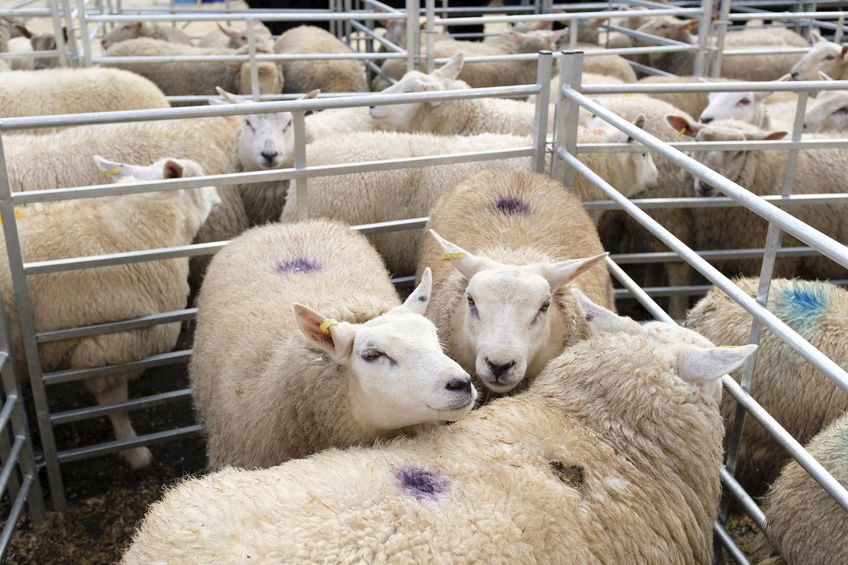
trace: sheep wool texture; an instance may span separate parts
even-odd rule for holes
[[[529,157],[462,162],[450,164],[352,174],[338,178],[320,177],[308,179],[308,216],[334,219],[353,225],[426,216],[439,197],[466,176],[483,169],[516,170],[530,171],[532,164]],[[500,134],[485,134],[474,136],[443,136],[389,132],[361,132],[330,138],[319,139],[307,146],[307,162],[311,165],[326,165],[418,157],[443,154],[490,151],[531,147],[530,138]],[[386,262],[389,272],[395,274],[411,274],[415,272],[424,230],[417,229],[383,234],[372,234],[369,238]],[[289,223],[297,218],[298,194],[293,190],[289,190],[280,220]]]
[[[250,229],[214,256],[199,294],[194,348],[189,371],[196,411],[205,426],[210,469],[226,466],[265,467],[331,447],[373,442],[379,434],[358,424],[350,411],[345,370],[318,351],[309,347],[299,330],[291,306],[297,301],[331,318],[354,323],[365,322],[401,304],[380,257],[363,236],[338,222],[312,220],[293,224],[271,224]]]
[[[765,498],[763,508],[768,522],[769,532],[786,561],[790,563],[848,563],[848,546],[839,534],[848,531],[848,514],[796,461],[791,461],[782,471]],[[842,485],[848,487],[848,411],[813,438],[805,448]],[[755,563],[773,562],[764,559],[764,545],[755,554]]]
[[[13,117],[157,108],[166,108],[170,106],[161,90],[150,80],[126,70],[102,68],[57,68],[35,71],[18,71],[0,82],[0,117]]]
[[[305,93],[318,88],[323,92],[369,92],[365,65],[361,61],[354,59],[339,59],[335,60],[289,60],[282,62],[284,93]],[[288,30],[281,34],[274,44],[273,51],[279,54],[351,54],[351,49],[331,33],[318,27],[302,25]]]
[[[790,347],[766,329],[761,339],[757,362],[751,385],[751,395],[801,443],[807,442],[826,425],[848,410],[848,398],[836,384],[812,366]],[[835,285],[824,282],[793,279],[775,279],[771,284],[767,308],[841,367],[848,369],[848,291]],[[718,345],[744,345],[750,336],[751,315],[719,289],[713,287],[688,314],[685,326],[700,333]],[[737,479],[751,492],[762,492],[774,479],[789,458],[784,449],[758,424],[746,418],[736,474]],[[737,402],[725,395],[721,407],[729,437]],[[759,280],[755,278],[740,278],[733,281],[752,297],[756,297]],[[731,375],[738,381],[741,377],[741,370]]]
[[[712,550],[712,526],[718,502],[722,427],[715,400],[679,378],[675,368],[644,337],[606,333],[574,346],[552,361],[526,393],[497,400],[453,424],[371,448],[334,449],[268,469],[251,471],[225,470],[178,484],[150,509],[123,558],[123,564],[158,562],[185,563],[315,562],[648,563],[710,563]]]

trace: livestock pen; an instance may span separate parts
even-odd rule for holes
[[[234,105],[20,118],[0,120],[0,209],[27,364],[28,389],[22,392],[4,365],[4,384],[12,432],[5,432],[3,484],[9,483],[4,509],[8,517],[0,542],[5,550],[25,503],[29,507],[29,531],[43,519],[41,486],[52,510],[71,512],[89,496],[106,497],[112,480],[132,488],[134,478],[113,455],[130,447],[153,445],[158,465],[177,460],[175,475],[163,470],[162,480],[169,483],[182,473],[203,473],[202,430],[194,421],[183,367],[191,352],[191,323],[197,311],[188,303],[184,309],[89,326],[46,330],[35,325],[26,280],[47,274],[214,253],[226,240],[175,248],[138,250],[107,256],[72,257],[34,262],[21,257],[15,214],[50,201],[214,185],[222,187],[244,182],[287,181],[298,195],[299,217],[309,217],[309,178],[405,168],[441,166],[459,162],[524,157],[532,159],[533,169],[569,182],[578,174],[589,178],[609,199],[584,204],[591,210],[618,210],[653,234],[666,250],[615,249],[606,262],[617,283],[617,308],[640,319],[670,319],[669,299],[684,296],[687,307],[715,284],[753,316],[750,342],[756,343],[764,332],[772,332],[848,394],[846,367],[837,365],[765,308],[773,268],[779,258],[820,255],[845,269],[845,275],[832,281],[843,286],[848,282],[848,254],[843,241],[835,241],[791,216],[795,205],[838,206],[848,202],[848,193],[792,195],[794,165],[799,151],[847,146],[846,138],[810,141],[801,137],[804,109],[810,92],[848,87],[844,81],[768,84],[747,82],[604,85],[583,84],[582,64],[597,55],[585,53],[511,55],[506,58],[534,61],[538,73],[535,84],[409,94],[344,94],[299,101],[285,95],[259,97],[263,102]],[[36,128],[258,114],[292,111],[296,145],[294,168],[258,172],[218,174],[196,179],[100,186],[66,186],[24,193],[11,190],[3,149],[12,137]],[[313,166],[305,159],[305,114],[328,109],[489,97],[522,98],[536,95],[534,135],[519,149],[434,155],[409,159]],[[650,93],[704,93],[716,91],[777,91],[798,93],[795,126],[789,141],[744,142],[746,150],[788,149],[788,175],[781,193],[759,198],[688,156],[687,152],[706,151],[705,142],[661,141],[605,108],[599,96]],[[523,20],[580,22],[603,16],[617,17],[609,3],[566,5],[525,3],[513,10],[499,6],[463,17],[438,11],[431,1],[418,12],[418,2],[406,3],[415,10],[375,13],[370,8],[379,2],[337,2],[330,12],[278,12],[194,10],[170,2],[169,9],[142,13],[146,19],[167,23],[215,21],[286,20],[327,21],[355,47],[351,57],[366,61],[373,74],[379,73],[379,57],[405,59],[410,67],[431,68],[443,62],[428,57],[432,34],[419,34],[419,19],[429,31],[448,24],[479,23],[494,25]],[[724,376],[725,395],[733,396],[739,407],[721,478],[727,495],[714,526],[718,560],[727,557],[744,564],[752,556],[727,524],[732,505],[742,510],[760,530],[767,526],[757,499],[733,478],[744,418],[755,418],[822,486],[841,509],[848,509],[848,492],[749,393],[755,363],[748,364],[741,383]],[[656,14],[666,13],[702,19],[701,45],[664,44],[629,48],[631,54],[684,50],[697,52],[700,75],[717,76],[719,56],[744,56],[745,51],[721,53],[705,40],[713,33],[720,39],[720,26],[762,17],[795,23],[804,31],[814,25],[838,41],[843,31],[843,13],[818,6],[785,4],[800,10],[778,14],[761,10],[753,1],[748,7],[722,1],[716,26],[709,28],[713,4],[664,6],[641,1],[637,7]],[[119,365],[47,371],[40,364],[39,344],[177,322],[185,326],[177,350]],[[651,197],[650,192],[627,199],[580,162],[580,154],[611,151],[649,151],[720,190],[724,197]],[[768,236],[759,248],[695,249],[649,215],[659,209],[701,210],[742,206],[769,222]],[[82,66],[99,63],[91,43],[109,23],[139,19],[135,11],[121,7],[116,11],[82,4],[29,12],[54,21],[59,13],[75,28],[64,56]],[[80,381],[128,369],[145,369],[126,402],[91,406],[91,401],[78,395]],[[576,138],[581,109],[625,132],[639,143],[635,147],[582,144]],[[760,260],[761,283],[756,300],[741,291],[712,262],[746,258]],[[408,22],[409,50],[396,45],[380,55],[372,47],[386,42],[374,32],[375,23],[388,15]],[[112,441],[102,417],[128,410],[142,431],[136,439]],[[369,235],[423,229],[428,218],[424,215],[352,227]],[[668,264],[689,265],[699,275],[686,284],[661,283]],[[252,48],[232,60],[285,60],[287,56],[259,54]],[[558,64],[562,87],[549,102],[547,86]],[[396,273],[396,285],[409,287],[412,273]],[[717,151],[739,149],[739,141],[709,146]],[[781,246],[781,233],[795,237],[803,245]],[[90,472],[103,484],[78,488]],[[547,131],[547,112],[556,112],[556,126]],[[172,100],[204,103],[207,96]],[[6,558],[14,561],[16,544]],[[576,32],[568,41],[576,48]],[[36,434],[31,445],[29,426]],[[116,536],[116,545],[129,540]],[[628,48],[609,52],[628,54]]]

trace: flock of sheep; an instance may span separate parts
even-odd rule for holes
[[[693,306],[675,296],[668,310],[684,324],[636,321],[616,314],[607,251],[657,251],[664,248],[624,214],[584,210],[581,201],[602,199],[599,189],[581,177],[569,187],[533,170],[529,156],[309,178],[308,220],[298,220],[299,195],[285,179],[25,205],[16,208],[17,233],[26,262],[230,240],[217,254],[36,275],[28,281],[35,327],[44,330],[100,324],[184,308],[190,295],[199,307],[189,372],[195,411],[206,432],[209,473],[171,488],[141,523],[123,562],[393,561],[709,562],[721,486],[719,474],[736,403],[721,392],[720,377],[741,367],[756,350],[752,396],[846,485],[848,396],[768,331],[757,346],[747,345],[752,317],[717,288]],[[118,25],[101,38],[104,56],[97,68],[27,68],[25,58],[0,75],[0,117],[168,108],[170,96],[206,96],[210,104],[243,105],[255,94],[417,93],[536,82],[536,61],[464,62],[469,57],[552,51],[567,34],[528,24],[476,43],[437,34],[432,55],[448,60],[430,73],[406,70],[404,61],[389,58],[372,78],[358,59],[297,60],[297,54],[350,54],[348,45],[316,26],[300,26],[275,37],[259,22],[242,29],[222,25],[202,38],[190,37],[177,28],[141,22]],[[291,168],[296,160],[293,113],[256,111],[250,114],[90,125],[3,134],[4,166],[13,192],[116,183],[156,181]],[[323,110],[305,117],[306,162],[313,167],[530,146],[537,107],[528,100],[459,98]],[[768,562],[779,554],[790,562],[844,562],[848,552],[837,533],[848,529],[848,517],[763,429],[748,421],[736,476],[742,485],[764,497],[774,548],[764,541],[756,558]],[[761,91],[709,94],[599,95],[598,102],[663,141],[767,141],[784,138],[793,127],[796,98]],[[842,367],[848,368],[848,290],[817,280],[845,278],[845,269],[818,256],[781,258],[767,308]],[[846,48],[812,33],[810,42],[787,27],[730,31],[725,45],[738,47],[805,47],[807,54],[726,58],[723,79],[848,79]],[[174,349],[181,328],[167,324],[39,344],[44,371],[117,365]],[[716,188],[687,176],[667,158],[638,150],[579,154],[581,160],[627,197],[715,196]],[[693,82],[695,51],[642,54],[639,62],[678,76],[639,77],[627,57],[601,53],[603,46],[636,46],[628,35],[606,33],[599,19],[581,25],[577,47],[586,50],[584,84]],[[650,214],[695,250],[762,247],[768,224],[743,208],[657,209]],[[692,156],[757,195],[780,194],[786,151],[703,151]],[[845,192],[848,155],[842,148],[799,152],[794,194]],[[805,137],[843,135],[848,104],[843,90],[819,93],[804,116]],[[793,214],[840,242],[848,242],[844,204],[794,207]],[[125,63],[119,57],[245,54],[249,51],[290,55],[284,62]],[[696,20],[622,17],[621,26],[693,45]],[[83,381],[101,405],[125,400],[135,370]],[[635,144],[627,135],[583,111],[578,131],[579,143]],[[735,259],[715,263],[752,297],[757,295],[759,260]],[[19,357],[22,339],[6,252],[0,256],[0,287]],[[361,235],[349,226],[428,216],[428,229]],[[0,51],[22,49],[20,37],[33,36],[24,25],[0,23]],[[668,263],[660,274],[674,287],[695,282],[688,264]],[[391,275],[416,273],[416,287],[403,301],[391,283]],[[134,470],[149,465],[153,454],[144,446],[120,453]],[[137,437],[125,412],[110,413],[116,439]],[[389,22],[385,36],[399,45],[406,36]]]

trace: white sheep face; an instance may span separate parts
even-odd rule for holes
[[[822,91],[805,113],[804,126],[804,131],[810,133],[842,131],[848,130],[848,91]]]
[[[430,297],[431,277],[428,270],[421,283],[403,304],[382,315],[361,324],[327,322],[322,315],[298,304],[295,311],[301,329],[311,343],[327,352],[336,363],[346,367],[349,377],[349,394],[355,419],[378,430],[394,430],[409,426],[440,421],[453,421],[459,419],[473,407],[477,394],[466,371],[443,352],[433,323],[423,316]]]
[[[759,92],[747,91],[745,92],[715,92],[709,93],[709,103],[700,116],[699,121],[706,124],[716,120],[725,119],[734,119],[757,125],[761,124],[762,114],[765,110],[763,104],[765,99],[771,92]]]
[[[655,354],[664,357],[669,364],[675,368],[681,379],[701,389],[709,396],[720,402],[721,396],[721,376],[740,367],[757,349],[757,345],[748,345],[740,347],[716,347],[711,341],[694,331],[674,323],[654,321],[640,324],[628,317],[622,317],[594,303],[584,294],[577,289],[571,289],[576,303],[594,333],[619,332],[635,335],[641,335],[652,343]]]
[[[244,115],[244,120],[239,133],[238,152],[239,159],[245,171],[251,171],[280,168],[291,165],[294,152],[294,135],[292,123],[292,114],[288,112]]]
[[[814,42],[810,50],[801,57],[792,68],[790,72],[792,80],[820,80],[820,71],[831,77],[837,78],[841,76],[844,64],[843,55],[847,50],[837,43],[823,40],[819,40]]]
[[[618,169],[622,171],[632,171],[632,176],[626,186],[620,187],[621,192],[629,198],[656,186],[659,178],[659,172],[651,153],[643,148],[643,151],[624,151],[613,154],[618,163]],[[601,140],[608,143],[627,143],[631,145],[638,145],[637,141],[601,118],[593,117],[587,120],[586,127],[603,130],[606,139]],[[641,113],[633,122],[637,127],[644,128],[646,117]]]

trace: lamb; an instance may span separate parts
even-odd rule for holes
[[[506,159],[459,162],[448,164],[361,173],[342,179],[335,177],[317,177],[308,179],[308,217],[325,217],[356,225],[426,216],[441,194],[467,176],[482,169],[517,170],[532,170],[532,157],[515,157]],[[306,163],[311,166],[331,165],[410,158],[450,154],[530,148],[530,138],[501,134],[484,134],[473,136],[440,136],[377,131],[356,133],[317,140],[306,147]],[[408,229],[390,233],[376,233],[369,236],[386,262],[392,274],[411,274],[415,272],[419,251],[424,233],[422,229]],[[280,220],[286,222],[297,220],[299,196],[296,191],[289,190]]]
[[[751,352],[700,346],[662,336],[683,331],[677,326],[665,324],[666,332],[647,332],[627,318],[618,320],[631,332],[603,332],[564,351],[546,367],[525,393],[495,400],[454,424],[375,447],[327,451],[269,469],[249,471],[228,469],[182,482],[151,507],[121,562],[126,565],[154,562],[293,562],[451,562],[572,563],[609,562],[706,563],[712,559],[712,526],[719,499],[722,428],[715,401],[702,389],[742,362]]]
[[[818,32],[811,31],[812,45],[809,49],[795,64],[790,71],[792,80],[820,80],[820,72],[834,79],[841,80],[848,78],[848,63],[846,63],[846,53],[848,53],[848,44],[844,45],[824,40]]]
[[[743,121],[754,125],[762,129],[779,129],[792,130],[798,101],[789,100],[766,105],[766,100],[773,93],[768,91],[744,91],[742,92],[709,92],[709,103],[700,116],[699,121],[705,124],[722,119],[733,119]]]
[[[578,199],[559,182],[545,175],[518,171],[484,171],[467,177],[443,195],[432,209],[428,226],[434,238],[425,240],[418,269],[419,278],[425,269],[432,269],[434,279],[430,315],[446,345],[446,352],[491,392],[505,394],[535,378],[549,361],[565,348],[588,336],[588,328],[567,291],[571,283],[605,306],[611,308],[614,302],[611,280],[603,261],[605,253],[591,221]],[[570,228],[564,231],[557,229],[563,218],[569,218]]]
[[[369,92],[365,66],[361,61],[354,59],[335,59],[331,60],[288,60],[281,63],[285,93],[305,93],[317,89],[323,92]],[[315,26],[303,25],[284,31],[274,43],[273,48],[274,53],[290,55],[295,54],[352,54],[351,49],[341,41],[328,32]]]
[[[848,129],[848,91],[842,90],[827,90],[821,92],[807,108],[804,119],[804,133],[843,132]]]
[[[492,56],[526,53],[536,53],[544,50],[551,51],[555,49],[556,43],[565,32],[561,30],[555,32],[540,30],[526,33],[509,32],[477,42],[448,39],[434,42],[433,58],[450,58],[460,51],[467,57]],[[533,60],[502,60],[500,61],[474,62],[466,64],[458,78],[475,88],[535,83],[537,74],[537,62]],[[381,68],[384,74],[395,80],[401,78],[407,71],[405,59],[386,59]],[[373,91],[380,91],[390,86],[390,81],[379,75],[374,78],[371,85]]]
[[[101,68],[86,68],[64,69],[57,68],[39,71],[15,71],[14,80],[0,80],[0,117],[16,117],[155,108],[165,108],[170,106],[162,91],[150,80],[125,70]],[[55,132],[56,128],[40,128],[37,132]]]
[[[763,509],[766,516],[770,538],[779,548],[780,556],[774,555],[775,561],[769,560],[768,550],[762,545],[754,555],[757,563],[787,562],[792,563],[848,563],[848,548],[838,533],[848,531],[848,514],[797,462],[792,461],[785,467],[765,498]],[[848,485],[848,444],[848,411],[813,438],[806,448],[828,471],[841,485]]]
[[[787,162],[786,150],[752,151],[696,151],[693,158],[757,195],[776,194],[780,191]],[[694,249],[756,248],[764,244],[768,223],[741,206],[724,209],[703,209],[693,216]],[[842,192],[848,181],[848,153],[839,149],[816,149],[798,152],[793,194],[812,194]],[[762,130],[750,124],[734,120],[722,120],[703,125],[682,117],[669,116],[668,121],[683,134],[692,137],[697,141],[765,141],[783,138],[787,132]],[[846,213],[846,204],[834,204],[826,206],[792,206],[792,215],[838,241],[848,241],[848,225],[843,220]],[[845,273],[844,268],[822,256],[807,257],[787,257],[778,259],[775,270],[775,277],[832,278],[843,278]],[[759,272],[759,259],[739,259],[716,262],[717,268],[740,274],[755,274]],[[694,181],[694,193],[700,196],[712,196],[718,193],[715,188],[700,179]],[[801,245],[794,237],[786,236],[783,241],[786,246]]]
[[[139,22],[127,22],[115,27],[104,35],[101,39],[101,46],[103,51],[107,50],[112,46],[118,43],[132,39],[143,38],[147,38],[187,45],[192,45],[191,39],[185,32],[174,26],[165,26],[138,21]]]
[[[120,42],[109,47],[105,52],[106,58],[101,64],[105,66],[121,68],[137,73],[149,79],[158,85],[167,96],[215,95],[217,86],[227,91],[247,94],[251,94],[250,61],[232,62],[213,61],[154,63],[128,63],[109,61],[111,57],[167,56],[196,56],[237,55],[246,53],[246,48],[235,50],[223,48],[205,48],[148,38],[137,38]],[[260,94],[280,94],[283,84],[282,72],[276,63],[269,61],[256,61]]]
[[[31,53],[35,51],[58,51],[58,45],[55,34],[50,32],[38,33],[30,31],[24,24],[13,24],[20,36],[14,37],[10,40],[10,51],[25,53]],[[44,55],[35,57],[21,56],[12,60],[12,70],[40,70],[58,67],[60,59],[59,55]],[[63,27],[62,31],[65,44],[67,44],[68,38],[67,28]]]
[[[485,133],[499,133],[532,136],[535,120],[535,108],[521,101],[493,98],[483,98],[372,106],[370,112],[377,129],[413,132],[424,132],[445,135],[455,134],[470,135]],[[588,153],[581,156],[581,160],[618,189],[630,196],[656,185],[657,171],[650,153],[622,152],[605,154]],[[455,79],[461,68],[463,58],[460,52],[441,68],[428,75],[417,71],[410,71],[397,83],[382,92],[391,94],[463,88],[468,85]],[[587,143],[629,143],[633,140],[615,128],[602,129],[596,128],[580,128],[577,140]],[[582,176],[577,176],[574,188],[581,199],[603,199],[603,194]],[[597,225],[601,215],[601,211],[594,211],[589,214]],[[637,116],[635,123],[640,127],[644,126],[645,118]],[[554,116],[551,112],[547,128],[552,130]]]
[[[430,299],[431,278],[428,272],[402,306],[379,256],[363,235],[338,222],[313,220],[288,224],[270,224],[244,232],[213,258],[199,296],[194,348],[189,370],[196,410],[207,431],[209,467],[214,470],[230,465],[249,468],[269,467],[328,448],[366,444],[424,428],[440,421],[460,419],[473,405],[477,394],[467,373],[443,353],[433,324],[423,316]]]
[[[751,386],[751,395],[800,442],[804,444],[823,428],[848,409],[848,398],[835,383],[823,375],[771,332],[766,331],[761,339],[757,362]],[[776,279],[771,282],[768,309],[836,363],[848,369],[848,351],[845,346],[848,335],[848,290],[826,282],[795,279]],[[717,288],[712,288],[687,315],[685,326],[700,333],[718,345],[744,345],[750,337],[751,315]],[[758,424],[747,417],[735,476],[749,492],[763,492],[765,486],[772,483],[789,457],[780,445]],[[737,402],[731,397],[726,397],[720,408],[726,424],[728,442]],[[759,278],[737,278],[734,283],[754,298],[757,293]]]
[[[188,245],[219,199],[215,187],[48,203],[19,208],[18,230],[24,258],[35,261]],[[187,257],[166,260],[56,273],[29,278],[27,282],[32,303],[35,328],[41,331],[111,322],[184,308],[189,291]],[[44,371],[115,365],[170,351],[177,342],[179,323],[173,323],[39,344],[40,363]],[[123,373],[86,379],[84,384],[100,404],[127,401],[127,381],[138,376],[141,370],[129,370]],[[7,255],[0,253],[0,289],[9,317],[15,351],[22,355],[23,350]],[[170,179],[183,177],[184,171],[199,170],[199,164],[167,159],[152,164],[146,178]],[[117,440],[126,440],[136,437],[126,412],[109,414]],[[146,447],[136,447],[120,452],[134,470],[149,465],[153,457]],[[134,182],[134,177],[120,177],[118,182]],[[20,359],[19,368],[26,364]]]
[[[249,29],[252,25],[254,34],[254,40],[257,45],[264,45],[272,40],[272,33],[263,23],[255,20],[250,20],[246,25],[245,29],[238,29],[218,23],[217,28],[212,30],[198,40],[198,46],[203,47],[220,47],[236,49],[249,44]]]

